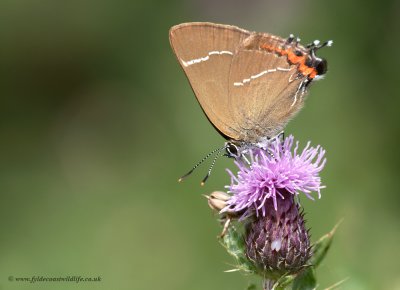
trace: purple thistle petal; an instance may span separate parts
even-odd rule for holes
[[[227,186],[232,196],[227,202],[227,206],[220,212],[231,211],[245,211],[241,218],[243,219],[254,214],[265,216],[267,210],[265,206],[268,199],[272,199],[273,206],[276,212],[278,208],[278,199],[283,199],[283,192],[287,192],[293,195],[297,195],[302,191],[307,198],[314,200],[314,197],[310,193],[315,192],[321,197],[320,190],[325,187],[321,183],[320,172],[326,163],[325,152],[321,146],[312,147],[310,142],[307,143],[305,148],[300,153],[298,141],[294,142],[294,137],[291,135],[282,142],[278,139],[273,140],[268,146],[267,150],[256,148],[250,150],[249,155],[251,162],[250,166],[240,161],[234,161],[239,170],[236,176],[229,170],[227,170],[231,178],[231,185]]]

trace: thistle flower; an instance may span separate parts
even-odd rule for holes
[[[249,152],[251,162],[249,166],[243,161],[234,161],[239,169],[236,177],[229,169],[228,171],[231,177],[231,185],[227,187],[232,196],[227,202],[227,206],[220,212],[230,211],[243,212],[242,219],[253,215],[266,217],[267,211],[267,200],[271,199],[273,202],[273,207],[277,212],[279,203],[278,200],[287,198],[284,193],[289,193],[294,196],[302,192],[310,199],[314,199],[311,192],[317,192],[320,199],[320,190],[325,187],[321,183],[319,173],[324,167],[326,160],[324,157],[325,151],[319,146],[315,147],[310,147],[310,141],[298,156],[299,145],[298,140],[295,144],[293,152],[294,137],[291,135],[282,142],[277,138],[267,146],[267,150],[257,149],[253,149]]]
[[[222,214],[227,213],[231,214],[236,213],[240,215],[240,221],[246,221],[246,230],[244,234],[245,248],[245,254],[247,258],[261,275],[272,281],[279,279],[284,274],[295,274],[303,268],[312,255],[309,233],[305,226],[304,215],[295,199],[302,191],[307,198],[314,199],[312,193],[316,192],[320,198],[320,191],[323,187],[319,174],[325,164],[325,151],[319,146],[311,148],[309,142],[300,154],[298,142],[294,143],[294,136],[289,136],[283,142],[277,138],[269,144],[266,149],[252,149],[249,153],[250,160],[249,165],[243,161],[234,162],[240,168],[236,176],[230,171],[231,185],[227,187],[232,197],[223,201],[225,207],[219,212]]]

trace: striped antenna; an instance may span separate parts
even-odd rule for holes
[[[203,179],[201,183],[201,186],[204,186],[205,183],[211,174],[211,172],[215,164],[217,159],[221,156],[221,151],[226,148],[224,146],[222,149],[221,147],[217,154],[214,158],[210,167],[207,174],[206,175]]]
[[[192,174],[195,169],[211,156],[217,152],[219,152],[225,149],[227,147],[225,146],[220,148],[215,149],[209,153],[201,160],[188,172],[184,175],[178,179],[178,182],[182,182],[185,178]],[[211,167],[209,171],[210,172],[212,167],[215,162],[215,158]],[[203,178],[203,180],[202,185],[205,181]],[[219,156],[220,154],[216,155]],[[204,179],[207,179],[208,177],[207,175],[207,178]]]

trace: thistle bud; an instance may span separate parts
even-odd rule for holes
[[[209,196],[205,195],[204,195],[208,200],[208,204],[211,209],[217,211],[220,215],[220,220],[223,225],[223,229],[220,235],[219,236],[220,238],[224,237],[232,220],[238,218],[244,212],[237,212],[233,210],[226,209],[228,200],[232,197],[230,195],[224,192],[220,191],[213,191]],[[225,209],[223,213],[222,209]]]
[[[213,191],[209,196],[205,195],[205,196],[208,200],[208,204],[210,208],[214,210],[219,212],[220,211],[227,206],[227,202],[230,198],[230,194],[229,196],[227,193],[220,191]]]
[[[246,245],[246,256],[262,274],[271,278],[278,278],[283,275],[296,273],[304,267],[312,254],[310,243],[309,234],[305,227],[304,214],[299,211],[299,205],[296,204],[293,197],[290,193],[285,193],[283,199],[278,199],[278,208],[275,212],[274,206],[271,200],[266,202],[266,215],[257,217],[252,221],[247,224],[245,237]]]

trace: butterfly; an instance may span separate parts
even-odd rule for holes
[[[213,154],[218,153],[202,183],[206,181],[217,158],[224,150],[226,156],[238,159],[250,149],[256,147],[265,149],[270,140],[280,135],[288,121],[295,116],[303,106],[306,94],[311,83],[323,77],[327,70],[327,61],[316,56],[316,52],[323,47],[332,45],[333,41],[327,41],[321,44],[315,41],[305,46],[300,44],[300,40],[292,35],[284,38],[267,33],[251,32],[235,26],[203,22],[182,23],[172,27],[169,33],[170,44],[187,77],[201,107],[208,119],[215,128],[227,141],[222,148],[218,148],[209,154],[180,179],[181,180],[190,174],[206,159]]]

